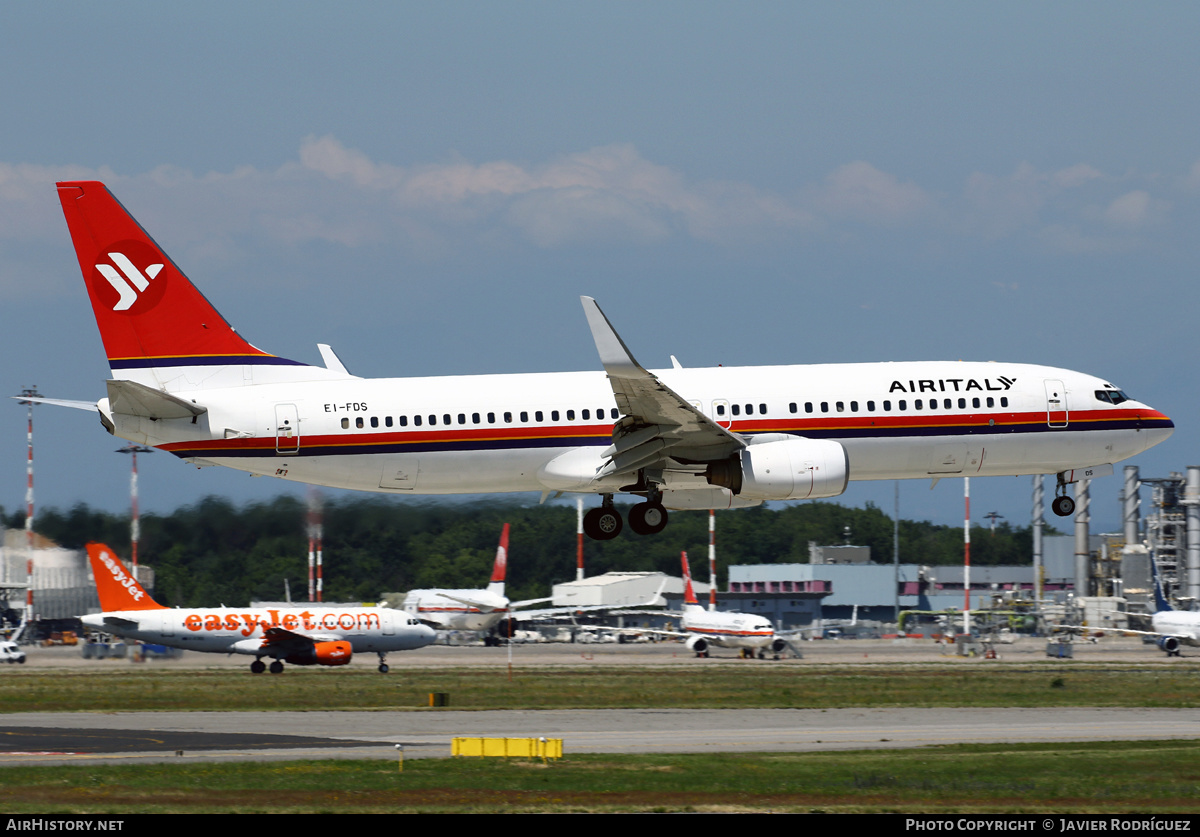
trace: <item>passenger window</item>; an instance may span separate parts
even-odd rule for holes
[[[418,414],[419,415],[414,415],[414,426],[421,426],[423,422],[422,416]]]
[[[753,404],[746,404],[745,409],[746,415],[753,415]]]
[[[812,402],[805,402],[805,413],[811,413],[815,410]]]
[[[828,402],[821,402],[820,408],[822,413],[829,413],[829,406]]]
[[[890,400],[885,400],[883,403],[883,410],[886,412],[890,412],[892,408]]]
[[[349,429],[349,418],[341,418],[341,425],[342,429]]]
[[[923,408],[923,399],[916,399],[914,402],[914,409],[919,410]],[[903,402],[900,403],[903,404]]]
[[[503,415],[505,423],[512,423],[512,412],[505,412]]]
[[[452,423],[450,414],[443,414],[443,424],[448,426]]]
[[[977,396],[972,399],[972,407],[976,409],[980,408],[980,400]]]
[[[725,413],[725,406],[722,404],[718,404],[716,410],[718,416],[723,416]]]
[[[370,426],[373,428],[378,428],[379,424],[378,416],[372,416],[370,419]]]
[[[987,397],[986,401],[986,405],[989,409],[994,407],[994,399],[991,397]]]
[[[797,413],[798,409],[796,402],[789,402],[789,412],[793,414]]]
[[[740,416],[740,405],[734,403],[731,407],[731,411],[734,416]]]
[[[874,401],[867,401],[867,412],[875,412],[876,406]]]
[[[490,424],[494,424],[496,421],[495,415],[492,411],[487,414],[487,422]]]
[[[458,417],[458,425],[462,425],[466,424],[466,418],[465,414],[459,413],[457,419]]]
[[[1000,402],[1001,406],[1007,408],[1008,406],[1008,400],[1006,396],[1002,396],[1000,400]]]
[[[361,429],[364,427],[364,420],[361,416],[356,418],[356,428]]]
[[[566,417],[568,421],[575,421],[575,414],[574,410],[566,410]]]
[[[386,416],[384,422],[386,427],[393,427],[393,417],[389,415],[390,416]]]
[[[559,411],[555,410],[551,412],[551,421],[555,422],[559,421]]]
[[[403,415],[399,417],[399,425],[402,427],[406,427],[408,423],[407,415]]]
[[[906,411],[907,407],[906,400],[898,400],[898,411]]]
[[[844,402],[838,401],[836,404],[836,412],[844,412],[845,407],[844,406]]]
[[[523,424],[528,422],[528,411],[521,411],[520,416],[520,420]]]
[[[472,414],[472,423],[477,425],[481,423],[481,418],[480,413],[476,412]]]
[[[610,417],[614,420],[619,419],[619,411],[616,407],[610,409]]]
[[[543,421],[543,411],[535,411],[535,419],[538,423]]]
[[[759,405],[759,414],[764,415],[768,412],[765,404],[761,403]]]
[[[958,398],[958,409],[965,409],[966,405],[966,401],[965,398]]]
[[[859,409],[858,401],[852,401],[850,404],[850,411],[857,413]]]
[[[590,410],[586,409],[582,409],[581,414],[582,420],[590,420]]]

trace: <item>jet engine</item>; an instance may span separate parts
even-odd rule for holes
[[[1157,646],[1170,656],[1174,656],[1178,655],[1180,646],[1179,638],[1175,636],[1162,636],[1156,639]]]
[[[691,636],[685,641],[685,646],[689,651],[693,651],[698,657],[706,657],[709,645],[708,641],[705,637],[699,636]]]
[[[842,494],[847,486],[849,470],[848,457],[845,448],[837,442],[788,436],[784,434],[752,437],[748,446],[728,459],[712,463],[706,469],[705,476],[709,484],[726,488],[741,499],[756,500],[780,500],[826,498]]]
[[[336,666],[345,665],[350,662],[352,654],[351,642],[339,640],[335,641],[315,642],[311,651],[290,655],[285,658],[286,662],[295,665],[313,665]]]

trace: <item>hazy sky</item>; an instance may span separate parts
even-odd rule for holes
[[[53,185],[57,179],[101,178],[239,331],[268,352],[319,363],[316,342],[330,342],[355,374],[373,376],[599,369],[578,296],[594,295],[645,366],[699,365],[964,358],[1044,363],[1101,375],[1176,420],[1176,435],[1136,461],[1145,476],[1164,476],[1198,461],[1193,361],[1200,347],[1195,269],[1200,253],[1200,64],[1195,45],[1200,7],[1177,3],[403,3],[4,3],[0,37],[0,345],[4,353],[0,394],[34,384],[48,397],[99,399],[108,370]],[[95,418],[77,411],[37,408],[37,495],[39,506],[125,508],[129,463]],[[197,470],[161,452],[141,459],[143,507],[163,511],[217,492],[244,501],[302,488],[219,468]],[[0,418],[0,504],[10,511],[24,504],[25,410],[13,401]],[[901,515],[950,523],[962,520],[961,480],[904,482]],[[994,509],[1019,525],[1029,521],[1029,477],[973,480],[975,519]],[[1119,475],[1092,483],[1096,527],[1118,529]],[[852,483],[842,501],[892,507],[893,484]]]

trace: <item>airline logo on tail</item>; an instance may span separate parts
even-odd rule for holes
[[[161,609],[163,606],[154,601],[128,572],[118,558],[104,544],[88,543],[87,550],[96,584],[102,610],[107,612],[116,611]]]
[[[166,264],[161,255],[141,242],[126,240],[115,243],[104,252],[108,260],[99,260],[94,264],[93,283],[102,298],[97,301],[115,312],[127,312],[141,299],[146,299],[151,306],[162,297],[164,288],[159,286],[166,280],[166,274],[159,275]],[[115,300],[108,288],[116,292]],[[138,306],[142,310],[149,306]]]
[[[112,310],[121,311],[129,309],[141,292],[146,290],[150,280],[155,278],[164,266],[160,263],[149,265],[143,274],[128,257],[120,252],[111,252],[107,255],[121,271],[120,273],[110,264],[99,263],[94,266],[118,293],[120,297]]]

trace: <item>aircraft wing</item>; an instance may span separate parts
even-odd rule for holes
[[[474,597],[463,596],[458,594],[452,594],[448,591],[442,590],[437,593],[445,598],[473,607],[484,613],[508,609],[508,603],[497,598],[484,596]]]
[[[581,300],[602,363],[610,381],[618,407],[624,416],[613,429],[613,444],[603,453],[609,460],[596,477],[635,473],[641,468],[664,462],[669,458],[692,463],[716,461],[727,458],[745,446],[745,440],[717,424],[639,364],[634,358],[593,298],[583,296]]]
[[[311,649],[315,643],[320,642],[338,641],[345,638],[339,634],[306,634],[276,626],[265,630],[262,644],[264,648],[279,649],[300,651]]]

